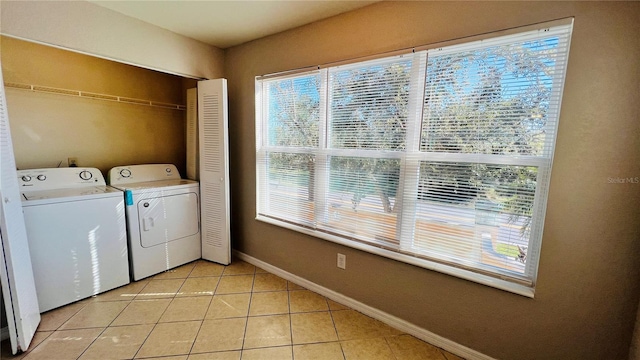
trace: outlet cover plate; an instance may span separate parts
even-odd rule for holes
[[[346,270],[346,255],[338,253],[337,256],[337,267],[344,270],[345,268]]]

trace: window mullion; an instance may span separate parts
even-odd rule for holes
[[[318,223],[326,222],[328,215],[328,206],[327,201],[329,174],[328,169],[329,163],[326,149],[328,145],[328,117],[330,113],[328,98],[329,89],[328,78],[328,70],[323,68],[320,73],[319,106],[319,133],[318,150],[315,157],[315,181],[314,192],[315,190],[314,226],[317,227]]]
[[[399,182],[398,194],[401,199],[400,206],[397,207],[398,215],[397,227],[396,229],[401,249],[410,248],[413,242],[416,211],[419,174],[419,160],[411,155],[419,152],[421,132],[421,125],[423,113],[423,96],[425,87],[427,51],[422,51],[414,54],[413,64],[411,73],[410,90],[408,108],[409,110],[407,122],[406,143],[406,153],[409,155],[404,157],[401,167]]]

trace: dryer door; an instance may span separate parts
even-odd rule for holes
[[[137,203],[139,221],[141,246],[145,248],[151,247],[196,234],[199,232],[198,201],[198,197],[195,192],[143,199]]]

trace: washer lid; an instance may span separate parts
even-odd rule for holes
[[[107,186],[94,186],[90,187],[70,188],[35,191],[26,191],[22,192],[22,196],[23,202],[28,202],[40,200],[51,200],[55,199],[68,198],[68,200],[80,200],[88,198],[118,196],[122,196],[122,193],[117,189]]]

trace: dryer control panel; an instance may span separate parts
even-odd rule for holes
[[[17,171],[19,185],[22,191],[27,190],[32,191],[71,188],[75,188],[85,186],[103,186],[107,184],[100,170],[96,168],[84,168],[74,167],[72,168],[49,168],[22,170]]]
[[[165,180],[179,180],[181,177],[175,165],[171,164],[147,164],[143,165],[136,165],[113,167],[108,173],[109,185],[120,185],[124,184],[145,182]]]

